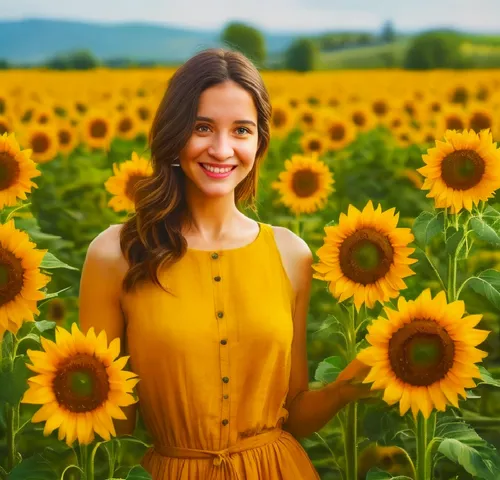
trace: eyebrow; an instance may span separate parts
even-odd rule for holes
[[[249,120],[237,120],[232,123],[239,124],[246,124],[251,125],[255,127],[257,126],[253,121]],[[205,121],[211,123],[215,123],[213,119],[209,118],[210,117],[197,116],[196,119],[196,121]]]

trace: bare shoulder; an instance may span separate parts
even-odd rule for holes
[[[312,270],[311,266],[313,261],[313,256],[310,247],[303,239],[287,228],[279,226],[272,226],[277,246],[282,258],[283,265],[296,294],[305,288],[310,283],[312,276]]]
[[[121,224],[110,225],[110,226],[95,237],[91,242],[88,249],[87,256],[88,258],[97,260],[103,263],[107,269],[110,269],[119,274],[124,274],[128,268],[128,265],[121,251],[120,244],[120,233],[124,225]]]

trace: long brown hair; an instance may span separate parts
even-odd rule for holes
[[[128,293],[138,282],[149,279],[166,292],[158,277],[158,270],[177,262],[187,251],[187,242],[181,232],[182,223],[189,214],[185,200],[184,175],[182,169],[172,167],[191,135],[194,127],[200,95],[206,89],[229,80],[238,84],[252,95],[258,114],[258,146],[253,169],[235,189],[235,201],[238,207],[242,204],[255,212],[259,167],[269,145],[269,125],[271,114],[271,107],[267,90],[257,68],[241,53],[225,49],[207,49],[193,56],[177,70],[170,80],[167,89],[155,115],[149,137],[153,172],[151,176],[138,182],[135,191],[135,213],[124,223],[120,236],[120,247],[129,265],[122,287]]]

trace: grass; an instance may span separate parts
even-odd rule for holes
[[[324,70],[336,69],[379,68],[395,67],[401,65],[404,55],[409,44],[409,39],[402,39],[390,44],[387,44],[349,48],[332,52],[321,52],[320,59],[319,69]]]

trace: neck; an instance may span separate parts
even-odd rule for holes
[[[186,200],[187,212],[184,224],[185,234],[189,234],[197,237],[201,240],[208,243],[221,241],[228,237],[233,236],[235,231],[240,229],[244,216],[235,205],[234,191],[229,195],[225,196],[211,197],[204,195],[190,193],[186,195]]]

